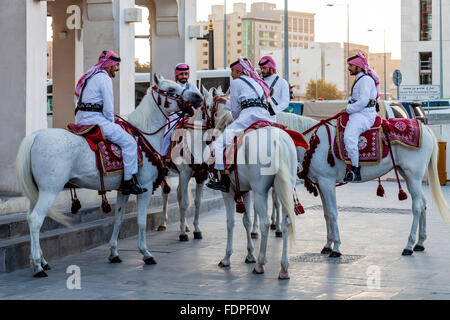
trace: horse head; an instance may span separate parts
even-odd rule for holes
[[[226,126],[233,122],[233,117],[231,111],[225,108],[225,104],[217,103],[213,102],[214,96],[224,96],[229,95],[223,93],[221,85],[217,88],[211,88],[208,93],[210,97],[210,105],[214,106],[213,111],[212,117],[215,119],[214,124],[215,129],[218,129],[222,133]],[[208,105],[208,100],[205,94],[205,98]],[[206,89],[204,92],[205,93]]]
[[[164,99],[160,97],[166,97],[162,108],[166,114],[170,114],[176,112],[181,111],[189,116],[194,116],[194,110],[201,106],[203,102],[203,98],[201,95],[194,91],[183,89],[180,85],[173,81],[166,79],[160,74],[154,74],[154,85],[153,90],[158,93],[158,98],[157,103],[160,107]]]

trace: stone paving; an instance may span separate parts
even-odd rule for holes
[[[275,300],[290,299],[450,299],[450,227],[443,221],[431,202],[428,186],[423,185],[428,199],[427,224],[428,239],[425,243],[426,252],[415,252],[413,256],[403,257],[401,253],[407,242],[412,220],[410,211],[411,199],[401,202],[397,200],[397,187],[395,182],[384,182],[386,198],[376,197],[377,182],[373,181],[362,184],[350,184],[337,189],[342,258],[334,259],[318,254],[325,244],[326,230],[320,200],[307,193],[301,185],[296,189],[307,214],[296,217],[296,247],[290,254],[290,280],[281,281],[277,279],[280,266],[282,240],[271,231],[268,246],[268,261],[263,275],[252,275],[253,265],[245,264],[246,242],[241,217],[237,213],[234,240],[234,251],[229,269],[216,266],[225,253],[226,229],[224,209],[218,209],[201,216],[200,225],[203,235],[203,240],[178,241],[178,223],[169,225],[166,232],[148,232],[148,245],[158,264],[145,266],[137,249],[137,237],[118,241],[122,264],[110,264],[107,259],[109,252],[107,244],[79,254],[48,262],[53,269],[48,272],[49,278],[32,279],[29,268],[6,274],[0,274],[0,299],[167,299],[212,300],[268,299]],[[71,265],[79,266],[81,274],[81,289],[68,290],[67,281],[71,275],[65,271]],[[444,195],[450,203],[450,186],[443,186]],[[379,287],[374,276],[379,273]],[[255,244],[257,255],[259,246],[258,239]]]

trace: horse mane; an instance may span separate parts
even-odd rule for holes
[[[313,119],[308,117],[302,116],[296,114],[285,112],[278,112],[276,115],[277,122],[279,123],[287,126],[287,129],[299,132],[301,133],[307,130],[315,125],[319,123],[319,121]]]
[[[227,126],[233,122],[234,120],[231,111],[227,110],[223,108],[219,108],[217,113],[217,117],[216,124],[215,128],[221,132],[223,132]]]
[[[146,94],[141,101],[136,109],[128,115],[128,121],[132,124],[138,128],[142,130],[146,130],[150,125],[152,109],[151,106],[152,100],[151,92],[151,88],[148,88]]]

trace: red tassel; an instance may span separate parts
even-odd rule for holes
[[[380,182],[377,189],[377,196],[382,197],[384,197],[385,194],[383,186],[382,186]]]
[[[296,215],[300,215],[305,213],[305,211],[302,205],[298,202],[297,202],[294,207],[294,210]]]
[[[71,212],[72,214],[76,214],[79,210],[81,208],[81,204],[78,198],[75,197],[72,201]]]
[[[163,193],[165,194],[169,194],[171,190],[171,189],[167,182],[165,181],[162,182],[163,186]]]
[[[403,189],[400,189],[399,192],[398,197],[400,201],[405,200],[409,197],[407,195]]]
[[[328,153],[328,157],[327,160],[331,167],[334,167],[335,166],[335,162],[334,158],[332,154],[331,147],[330,148]]]
[[[244,204],[242,200],[241,199],[237,199],[239,200],[236,200],[236,211],[241,214],[246,213],[246,209]]]
[[[111,212],[111,207],[107,200],[106,196],[103,196],[102,199],[102,204],[101,206],[104,213],[108,213]]]

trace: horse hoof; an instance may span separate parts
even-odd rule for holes
[[[420,245],[416,245],[413,250],[413,251],[420,252],[424,251],[425,249],[424,247]]]
[[[193,235],[194,235],[194,239],[204,239],[202,237],[202,233],[200,232],[194,232]]]
[[[187,226],[186,225],[185,232],[190,232],[190,228]]]
[[[257,233],[251,233],[251,238],[254,239],[258,239],[259,238],[259,234]]]
[[[257,275],[262,274],[264,274],[264,269],[261,265],[260,269],[261,268],[260,270],[257,270],[256,266],[253,270],[253,274],[259,274]]]
[[[339,252],[335,252],[333,250],[329,256],[331,258],[337,258],[341,257],[341,253]]]
[[[218,265],[219,267],[224,268],[224,267],[228,267],[231,265],[228,265],[224,264],[221,260]]]
[[[280,238],[282,238],[282,232],[280,231],[276,231],[275,233],[275,237]]]
[[[409,249],[404,249],[402,253],[402,256],[411,256],[413,253],[413,251]]]
[[[110,263],[121,263],[122,261],[119,256],[116,256],[112,258],[109,258]]]
[[[288,272],[280,272],[279,275],[278,279],[281,280],[286,280],[290,279]]]
[[[144,263],[147,265],[150,265],[157,264],[157,263],[153,257],[148,257],[150,258],[144,259]]]
[[[159,226],[157,230],[158,231],[166,231],[166,226]]]
[[[271,230],[276,230],[276,225],[275,224],[271,224],[270,227]]]
[[[51,270],[51,267],[47,264],[43,265],[42,266],[43,270],[46,271]]]
[[[189,239],[188,235],[184,234],[183,234],[179,236],[179,240],[182,241],[189,241]]]
[[[255,260],[251,260],[247,258],[246,257],[245,263],[248,264],[252,264],[257,262]]]
[[[328,254],[328,255],[332,253],[332,252],[331,248],[324,247],[321,252],[321,254]]]
[[[36,278],[41,278],[48,277],[47,273],[43,272],[45,271],[41,271],[37,273],[32,276]]]

